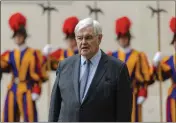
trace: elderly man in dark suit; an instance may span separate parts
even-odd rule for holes
[[[53,88],[51,98],[49,114],[49,122],[58,122],[56,121],[65,122],[123,122],[127,122],[131,121],[132,101],[132,95],[131,82],[129,76],[128,70],[125,64],[119,60],[105,54],[99,47],[102,37],[102,30],[101,25],[97,21],[90,18],[87,18],[80,21],[75,28],[75,32],[76,38],[79,54],[68,58],[60,62],[59,66],[56,73],[57,76]]]

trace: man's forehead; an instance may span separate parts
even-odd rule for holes
[[[77,36],[88,35],[93,35],[94,33],[94,31],[92,27],[87,27],[82,29],[81,29],[77,32]]]
[[[82,32],[81,34],[81,32],[76,35],[78,36],[93,36],[93,33],[91,32]]]

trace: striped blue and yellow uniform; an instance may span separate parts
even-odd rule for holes
[[[59,49],[55,51],[50,54],[51,65],[51,69],[54,70],[56,70],[58,66],[59,61],[61,61],[68,57],[72,56],[76,54],[78,54],[78,50],[73,51],[70,49]]]
[[[12,74],[12,80],[8,86],[7,96],[6,96],[3,114],[2,121],[5,122],[19,122],[21,117],[24,122],[36,122],[38,121],[37,116],[37,111],[35,101],[32,100],[32,98],[31,94],[34,93],[40,94],[41,92],[41,83],[48,78],[47,75],[46,71],[42,66],[43,61],[41,52],[28,47],[22,51],[16,49],[12,51],[5,52],[1,57],[1,61],[0,68],[3,69],[9,68]]]
[[[164,81],[168,79],[171,79],[171,85],[169,89],[168,90],[168,94],[166,106],[166,116],[167,122],[176,122],[176,61],[175,63],[176,59],[176,55],[171,55],[173,56],[167,56],[162,59],[158,67],[155,69],[156,75],[157,80]]]
[[[134,122],[142,122],[142,106],[137,104],[137,99],[139,96],[143,96],[146,97],[147,95],[147,86],[153,82],[152,79],[152,70],[149,64],[146,56],[145,53],[141,52],[139,52],[136,50],[132,49],[130,52],[126,53],[120,50],[113,52],[109,52],[108,54],[117,58],[126,63],[128,68],[129,74],[130,75],[133,87],[133,102],[132,117],[131,121]]]

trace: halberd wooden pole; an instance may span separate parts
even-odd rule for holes
[[[160,22],[160,12],[158,11],[157,14],[157,27],[158,31],[157,29],[158,35],[158,51],[161,51],[161,34],[160,29],[161,31]],[[163,104],[162,89],[162,83],[160,80],[159,85],[159,92],[160,96],[159,94],[160,100],[159,99],[160,102],[160,122],[163,122],[163,107],[162,109]],[[159,11],[160,5],[159,0],[157,0],[157,11],[158,9]]]
[[[49,9],[47,12],[47,43],[50,44],[51,44],[51,12]],[[50,95],[51,91],[51,82],[49,78],[48,83],[48,102],[47,106],[48,104],[48,108],[49,110],[50,101],[51,93]],[[48,55],[47,66],[49,73],[51,69],[50,61],[50,58]],[[47,0],[48,7],[50,7],[50,0]]]

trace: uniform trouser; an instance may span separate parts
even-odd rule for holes
[[[131,122],[142,122],[142,105],[140,104],[141,105],[137,104],[137,99],[138,95],[135,93],[133,93],[133,98],[132,107],[132,111]]]
[[[31,92],[31,90],[27,90],[27,92],[21,93],[17,93],[16,91],[12,90],[8,90],[5,102],[4,110],[2,120],[4,122],[19,122],[21,117],[24,122],[38,122],[37,115],[36,105],[34,101],[32,101]]]
[[[168,96],[167,100],[166,113],[167,122],[176,122],[176,99],[171,97],[172,96]]]

